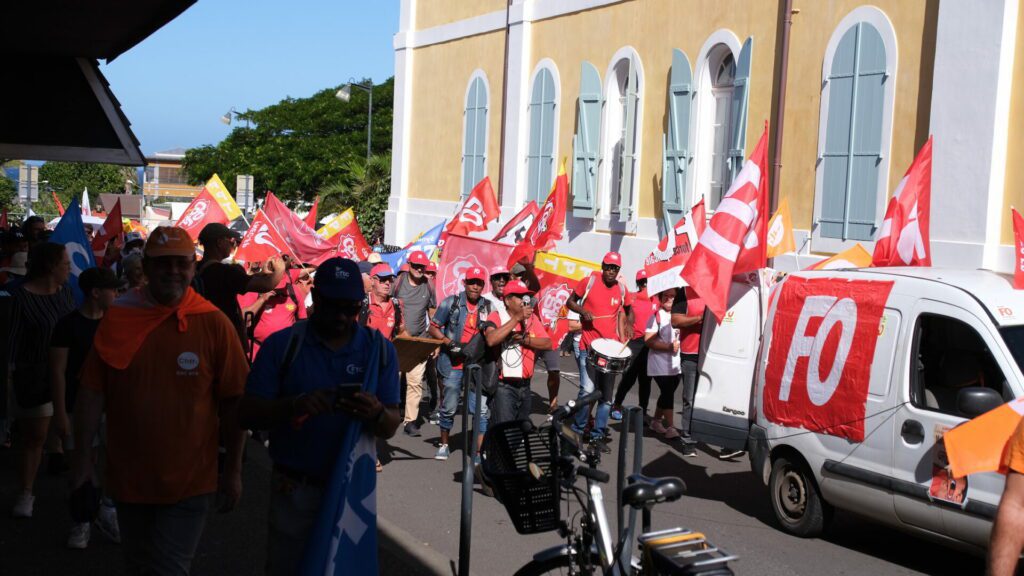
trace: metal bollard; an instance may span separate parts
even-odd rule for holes
[[[474,472],[473,457],[476,453],[477,447],[477,436],[479,432],[482,397],[482,378],[481,367],[476,364],[465,366],[463,373],[463,395],[465,399],[462,420],[462,426],[464,439],[463,446],[463,469],[460,534],[458,576],[469,576],[472,527],[472,513]],[[469,428],[469,417],[468,394],[471,384],[474,389],[474,401],[472,425],[472,429]]]

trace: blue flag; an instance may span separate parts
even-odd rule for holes
[[[50,237],[48,241],[64,245],[71,261],[71,274],[69,282],[72,288],[76,304],[80,305],[85,297],[78,286],[78,278],[81,272],[96,265],[91,243],[84,230],[79,201],[75,198],[68,207]]]
[[[323,496],[319,516],[307,542],[301,573],[307,576],[376,576],[378,572],[378,558],[376,512],[376,446],[377,442],[370,425],[352,419],[345,427],[345,436],[328,485]],[[363,391],[375,396],[380,377],[383,347],[380,333],[370,330],[370,351]]]
[[[411,252],[418,250],[425,252],[428,258],[431,258],[436,249],[445,226],[446,222],[442,222],[422,234],[405,249],[394,253],[381,255],[382,262],[389,264],[393,270],[397,272],[406,262]]]

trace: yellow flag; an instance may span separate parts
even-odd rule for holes
[[[347,226],[354,220],[354,211],[350,208],[339,214],[336,214],[324,223],[324,224],[316,233],[325,239],[329,239],[337,234]]]
[[[217,174],[214,174],[206,184],[205,188],[217,202],[227,218],[229,222],[241,215],[242,213],[234,198],[230,194]]]
[[[534,266],[537,271],[552,274],[576,281],[588,276],[593,272],[601,270],[601,264],[552,252],[537,251],[535,257]]]
[[[806,268],[806,270],[829,270],[847,268],[863,268],[870,267],[872,263],[872,255],[861,244],[857,243],[854,247],[833,256],[825,260],[819,262]]]
[[[768,224],[767,239],[767,257],[773,258],[789,252],[795,251],[796,248],[791,221],[790,212],[787,198],[783,198],[776,212],[771,218]]]

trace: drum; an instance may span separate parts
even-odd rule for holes
[[[619,374],[625,371],[631,359],[631,352],[627,346],[617,340],[604,338],[591,342],[587,356],[587,363],[599,372],[614,374]]]

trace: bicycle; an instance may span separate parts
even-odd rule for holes
[[[582,445],[566,422],[577,412],[600,398],[601,392],[595,392],[556,409],[546,424],[538,428],[528,421],[508,422],[496,425],[487,432],[483,448],[483,471],[512,520],[518,533],[527,534],[557,530],[566,543],[535,554],[532,560],[515,572],[515,576],[533,576],[545,574],[567,574],[573,576],[674,576],[681,575],[724,576],[734,574],[727,564],[736,558],[709,543],[702,533],[680,528],[650,532],[650,510],[658,504],[677,501],[685,492],[685,483],[676,477],[652,478],[639,473],[639,460],[622,493],[622,501],[633,509],[628,528],[620,524],[618,536],[613,539],[605,509],[602,485],[610,481],[609,474],[598,469],[602,452],[595,442]],[[643,511],[643,530],[638,538],[639,556],[631,554],[636,511]],[[565,498],[568,521],[561,520],[562,494]],[[571,517],[572,494],[580,509]],[[585,490],[577,484],[581,476],[585,481]]]

